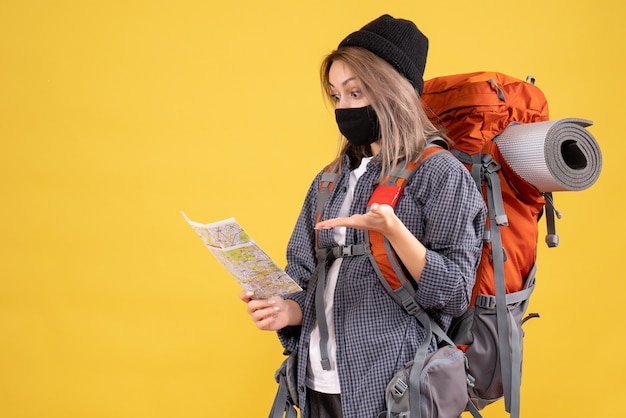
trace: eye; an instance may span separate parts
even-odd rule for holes
[[[339,93],[330,93],[329,97],[330,97],[331,100],[337,102],[339,101],[341,97]]]
[[[351,91],[350,95],[355,98],[359,98],[362,94],[363,93],[359,90],[355,90]]]

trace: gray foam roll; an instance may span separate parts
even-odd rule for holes
[[[585,128],[593,124],[589,120],[573,118],[566,118],[551,121],[511,125],[504,130],[495,140],[504,158],[511,168],[522,178],[542,192],[563,191],[578,191],[583,190],[593,185],[599,176],[601,170],[602,158],[600,149],[595,139]]]

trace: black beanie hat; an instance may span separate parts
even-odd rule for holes
[[[417,93],[421,96],[423,89],[423,75],[425,67],[428,49],[428,39],[417,27],[413,22],[407,20],[394,18],[386,14],[365,25],[359,30],[349,35],[340,43],[339,47],[351,46],[364,48],[386,61],[390,64],[412,83]]]

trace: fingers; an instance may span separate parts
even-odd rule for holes
[[[259,329],[265,329],[270,326],[272,321],[277,317],[279,308],[277,306],[269,305],[257,309],[249,307],[249,313],[253,321]]]
[[[247,309],[248,313],[258,329],[265,330],[278,330],[286,325],[285,310],[285,301],[281,298],[277,296],[269,299],[259,300],[252,299],[253,295],[252,292],[241,292],[240,297],[243,301],[247,300]]]
[[[384,232],[390,221],[395,215],[392,207],[386,204],[381,204],[375,203],[370,207],[370,211],[364,214],[356,214],[349,217],[341,217],[322,221],[316,224],[315,229],[329,229],[337,227],[350,227],[358,229],[364,229]]]
[[[323,221],[320,222],[315,225],[315,229],[331,229],[336,227],[345,226],[352,226],[353,221],[352,217],[339,217],[341,218],[336,218]]]
[[[245,290],[242,290],[239,295],[239,298],[245,303],[247,303],[251,301],[254,295],[254,292]]]

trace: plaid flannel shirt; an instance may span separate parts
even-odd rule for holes
[[[427,249],[426,261],[416,292],[418,302],[443,329],[447,330],[453,317],[460,315],[468,306],[481,252],[486,210],[482,197],[467,169],[451,153],[439,152],[426,159],[416,170],[395,209],[396,214]],[[334,315],[338,369],[344,418],[373,418],[385,409],[384,395],[386,386],[397,370],[414,357],[417,348],[425,338],[425,332],[419,322],[392,299],[381,284],[368,258],[364,255],[343,259],[334,296]],[[286,351],[298,350],[298,393],[302,418],[308,418],[309,412],[306,402],[305,374],[307,367],[310,333],[315,323],[314,291],[306,291],[316,267],[314,223],[321,171],[312,182],[288,245],[286,272],[306,290],[287,296],[299,303],[303,313],[302,326],[284,328],[277,333]],[[373,159],[357,183],[349,214],[363,213],[380,175],[380,163]],[[324,210],[323,219],[336,218],[345,197],[350,168],[346,156],[346,164],[338,179]],[[364,242],[363,231],[347,228],[346,245]],[[331,230],[319,230],[320,247],[335,247]],[[433,340],[430,351],[436,348]]]

